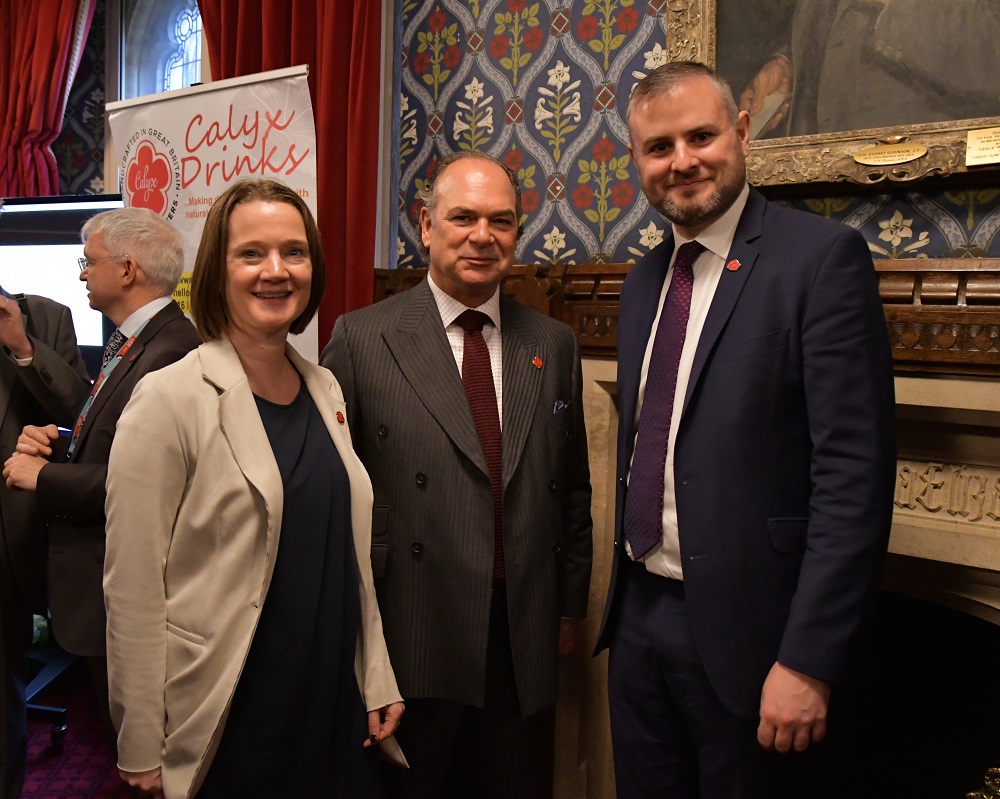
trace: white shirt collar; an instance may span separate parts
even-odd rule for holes
[[[453,324],[460,314],[469,309],[466,305],[449,295],[436,284],[429,273],[427,279],[445,329]],[[500,330],[500,290],[498,286],[491,298],[481,305],[472,310],[480,311],[488,316],[496,328]]]
[[[133,312],[118,328],[126,338],[132,337],[141,326],[173,301],[171,296],[166,296],[155,299]]]

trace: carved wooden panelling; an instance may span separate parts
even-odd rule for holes
[[[906,370],[995,375],[1000,374],[1000,259],[902,259],[876,261],[880,293],[885,310],[896,368]]]
[[[874,261],[897,370],[970,374],[1000,375],[1000,259],[902,259]],[[521,302],[570,325],[577,334],[583,355],[611,357],[616,355],[618,310],[621,288],[631,264],[516,265],[504,282],[503,291]],[[407,289],[424,279],[425,269],[376,270],[375,301]]]

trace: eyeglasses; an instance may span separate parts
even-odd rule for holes
[[[81,273],[91,267],[95,262],[107,259],[111,259],[128,258],[127,254],[123,255],[114,255],[100,256],[95,258],[81,257],[77,259],[77,262]]]

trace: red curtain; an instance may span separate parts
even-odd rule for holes
[[[317,142],[318,224],[322,233],[327,267],[327,291],[319,312],[320,349],[327,343],[335,320],[341,313],[371,304],[373,295],[378,178],[378,139],[380,96],[381,0],[198,0],[209,52],[212,76],[216,80],[303,64],[310,66],[309,81],[315,117]]]
[[[57,195],[59,191],[58,168],[50,146],[61,130],[66,102],[93,17],[95,0],[0,0],[0,197]]]

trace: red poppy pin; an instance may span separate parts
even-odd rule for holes
[[[537,356],[535,356],[532,362],[536,369],[541,369],[543,365],[543,362],[541,358]]]
[[[339,411],[336,412],[336,417],[338,421],[341,425],[345,423],[345,418],[343,413]]]
[[[741,263],[738,259],[733,259],[726,264],[726,269],[733,272],[737,271],[741,267]]]

